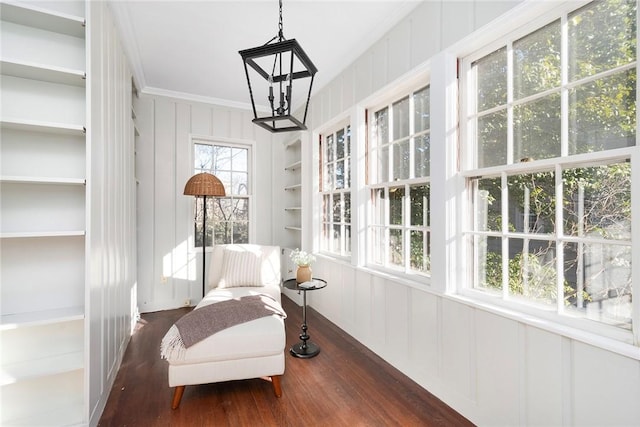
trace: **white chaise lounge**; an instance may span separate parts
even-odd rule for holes
[[[274,392],[277,397],[281,396],[280,376],[285,372],[285,336],[284,315],[273,314],[245,322],[224,329],[181,351],[167,351],[165,342],[171,333],[171,329],[163,341],[162,356],[169,361],[168,376],[169,387],[175,387],[172,409],[178,408],[186,385],[191,385],[256,378],[265,378],[272,382]],[[194,309],[199,310],[208,305],[254,295],[270,295],[274,300],[268,299],[280,308],[281,297],[280,248],[276,246],[239,245],[218,245],[214,246],[209,265],[208,285],[210,289],[204,299]],[[216,307],[210,307],[206,312],[210,312]],[[197,313],[203,315],[205,311]]]

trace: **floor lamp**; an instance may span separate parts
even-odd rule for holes
[[[205,252],[206,240],[207,196],[212,197],[223,197],[226,195],[224,186],[220,180],[214,175],[209,173],[204,172],[192,176],[188,181],[185,186],[183,194],[198,197],[203,197],[203,216],[202,239],[202,283],[203,299],[205,294]]]

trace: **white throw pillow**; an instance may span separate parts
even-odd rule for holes
[[[252,287],[263,286],[261,278],[261,254],[245,250],[239,250],[225,249],[223,254],[222,275],[218,284],[218,288],[247,287]]]

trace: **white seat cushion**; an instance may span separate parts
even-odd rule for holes
[[[169,363],[173,365],[185,365],[197,363],[249,358],[282,354],[286,344],[284,321],[282,317],[275,315],[257,319],[225,329],[188,348],[183,359],[170,359]],[[277,288],[272,292],[266,292],[270,288],[261,287],[253,288],[242,287],[226,289],[215,289],[209,292],[196,308],[225,300],[263,293],[270,294],[275,298],[277,293],[277,301],[280,302],[280,294]]]

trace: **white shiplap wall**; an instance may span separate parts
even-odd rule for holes
[[[243,142],[252,144],[255,175],[253,182],[252,207],[256,222],[253,227],[254,244],[271,244],[273,227],[282,218],[272,218],[273,186],[272,182],[273,144],[271,134],[251,123],[252,115],[249,111],[209,105],[154,95],[142,94],[137,105],[138,126],[140,133],[136,149],[136,166],[138,185],[138,302],[141,313],[179,307],[189,300],[192,306],[201,300],[202,256],[200,250],[192,248],[193,196],[183,196],[184,185],[193,174],[192,148],[190,144],[190,135],[217,138],[223,142]]]
[[[445,230],[438,229],[434,250],[439,257],[431,286],[410,284],[355,265],[322,257],[313,266],[315,276],[326,278],[329,284],[324,290],[309,293],[309,305],[478,425],[503,426],[526,425],[552,426],[561,425],[640,426],[640,352],[630,349],[631,357],[601,348],[588,340],[578,339],[515,317],[510,317],[444,293],[444,289],[454,289],[461,278],[456,276],[455,247],[444,241],[449,237],[457,237],[455,227]],[[355,117],[383,89],[390,90],[404,82],[401,77],[421,68],[431,68],[432,78],[440,79],[455,66],[455,58],[445,52],[454,47],[454,55],[460,55],[473,44],[470,34],[484,26],[495,26],[498,17],[501,24],[513,25],[514,17],[500,17],[520,2],[516,1],[442,1],[422,2],[411,14],[361,56],[311,100],[309,128],[318,131],[346,112]],[[432,87],[432,146],[437,165],[432,172],[432,184],[453,185],[447,191],[455,190],[456,183],[449,183],[451,151],[435,148],[436,143],[451,144],[447,132],[455,128],[455,123],[447,123],[443,112],[452,107],[446,101],[446,89]],[[303,151],[303,168],[308,176],[316,160],[313,146]],[[452,214],[456,206],[448,205],[449,211],[433,211],[435,224],[444,225],[443,216]],[[305,230],[313,230],[312,216],[303,216]],[[538,11],[558,4],[530,2]],[[302,205],[305,210],[312,208],[314,202],[308,201]],[[443,200],[431,206],[446,206]],[[354,224],[354,230],[362,229],[362,224]],[[445,197],[442,191],[432,197]],[[354,245],[359,235],[354,231]]]
[[[90,426],[96,426],[108,398],[136,319],[135,299],[136,287],[136,249],[134,145],[134,132],[131,110],[132,93],[131,73],[106,2],[86,2],[87,9],[88,79],[87,91],[90,104],[87,109],[88,136],[87,141],[87,231],[86,235],[87,271],[85,335],[90,342],[86,356],[87,400]]]

